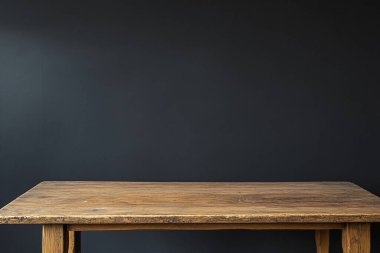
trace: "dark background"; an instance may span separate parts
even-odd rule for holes
[[[42,180],[122,180],[145,181],[305,181],[328,180],[353,181],[380,196],[379,147],[379,94],[376,89],[379,84],[379,8],[370,2],[272,1],[89,1],[21,1],[1,0],[0,8],[0,207]],[[83,251],[92,253],[109,252],[219,252],[306,253],[315,251],[313,232],[259,231],[136,232],[84,232]],[[40,226],[2,225],[0,230],[1,252],[40,252]],[[377,224],[373,230],[373,251],[380,251],[380,228]],[[333,253],[340,252],[340,235],[334,231],[332,243]]]

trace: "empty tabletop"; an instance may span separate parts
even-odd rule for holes
[[[243,182],[239,183],[173,182],[68,182],[42,182],[0,210],[0,223],[11,224],[105,224],[182,223],[306,223],[380,222],[380,198],[352,183],[344,182],[319,182],[259,183]]]

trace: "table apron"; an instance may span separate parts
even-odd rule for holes
[[[178,224],[77,224],[67,225],[67,229],[70,231],[107,231],[140,230],[240,230],[238,229],[245,230],[319,230],[342,229],[345,227],[345,223],[257,223],[253,224],[239,223],[225,223],[227,224],[219,223],[182,223]]]

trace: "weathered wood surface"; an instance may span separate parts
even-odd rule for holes
[[[315,239],[316,243],[317,253],[329,253],[330,235],[330,231],[328,230],[316,230],[315,235]]]
[[[190,223],[332,223],[355,222],[380,222],[380,198],[351,183],[343,182],[281,183],[187,183],[111,182],[42,182],[0,210],[0,223],[15,224],[124,224],[169,223],[173,224]]]
[[[42,252],[45,253],[67,253],[68,246],[69,240],[67,231],[65,226],[61,225],[44,225],[43,227],[42,238]]]
[[[342,234],[342,240],[343,252],[346,253],[370,253],[370,224],[362,223],[349,223],[343,231]]]

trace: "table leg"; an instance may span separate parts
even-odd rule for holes
[[[316,230],[315,233],[315,239],[316,243],[317,253],[329,253],[329,247],[330,231],[328,230]]]
[[[68,232],[69,238],[68,253],[81,253],[81,232],[79,231],[70,231]]]
[[[343,229],[342,238],[343,252],[346,253],[370,253],[370,224],[368,223],[347,223],[345,228]]]
[[[42,240],[42,252],[45,253],[66,253],[67,251],[68,239],[68,234],[66,228],[66,226],[62,225],[43,225]]]

